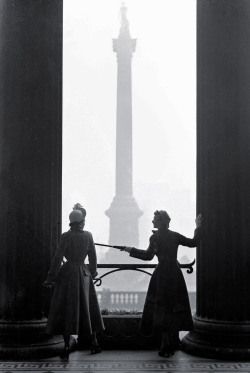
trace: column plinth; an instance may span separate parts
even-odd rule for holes
[[[250,322],[222,321],[215,319],[207,319],[203,317],[198,317],[196,316],[193,318],[194,322],[194,330],[187,335],[182,342],[184,346],[184,351],[191,354],[214,358],[216,356],[224,358],[241,359],[249,358],[249,354],[250,346],[249,348],[250,332]]]
[[[142,213],[138,206],[136,201],[133,196],[122,196],[120,197],[116,196],[113,200],[109,209],[104,212],[109,217],[110,221],[110,229],[109,240],[110,244],[115,245],[122,245],[133,246],[138,247],[139,242],[138,227],[138,220]],[[118,255],[117,260],[120,259]]]
[[[45,332],[47,318],[42,319],[31,321],[32,320],[12,321],[0,321],[0,355],[2,359],[9,359],[38,358],[59,355],[64,346],[64,342],[62,336],[48,336]]]

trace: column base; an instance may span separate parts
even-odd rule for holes
[[[63,336],[59,335],[55,336],[49,335],[44,332],[47,319],[42,320],[24,321],[16,322],[0,321],[0,359],[31,359],[51,357],[59,355],[64,347],[64,343]],[[76,343],[75,339],[71,336],[70,345],[71,350],[75,348]]]
[[[130,196],[114,196],[113,200],[109,209],[105,211],[105,214],[110,218],[115,217],[113,218],[127,216],[130,218],[134,218],[138,219],[143,213],[139,208],[135,199],[132,195]]]
[[[194,317],[194,331],[192,331],[185,336],[182,341],[182,350],[190,354],[204,357],[213,358],[240,359],[244,360],[250,358],[250,323],[246,322],[236,322],[221,320],[216,320]]]
[[[137,204],[133,196],[115,196],[113,200],[109,209],[104,212],[109,217],[110,221],[109,243],[112,245],[120,245],[133,246],[138,247],[139,238],[138,229],[138,220],[142,213]],[[111,252],[114,252],[113,248]]]

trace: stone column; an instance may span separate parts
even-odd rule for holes
[[[183,342],[186,350],[194,354],[210,356],[223,356],[231,358],[250,358],[250,352],[250,174],[250,30],[250,2],[246,0],[198,0],[197,5],[197,143],[197,211],[204,215],[204,235],[197,254],[197,311],[194,319],[195,329],[185,337]]]
[[[113,50],[117,56],[117,102],[116,125],[116,194],[109,209],[105,211],[106,215],[110,218],[110,226],[109,243],[113,245],[125,245],[138,247],[139,242],[138,223],[139,218],[142,214],[133,195],[132,147],[132,83],[131,64],[132,56],[136,48],[136,39],[131,38],[129,30],[129,23],[126,16],[126,8],[123,3],[121,10],[121,26],[119,35],[117,39],[113,39]],[[110,253],[113,260],[115,256],[118,263],[122,260],[121,256],[113,253],[113,248]],[[107,253],[106,260],[109,259]]]
[[[62,345],[62,337],[50,338],[44,334],[45,324],[42,283],[45,279],[61,230],[61,183],[62,141],[62,0],[45,0],[41,1],[27,0],[1,0],[0,5],[0,134],[0,243],[1,262],[0,275],[0,358],[32,357],[54,354]]]

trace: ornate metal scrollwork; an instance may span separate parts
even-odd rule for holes
[[[98,264],[97,268],[104,268],[109,269],[107,268],[112,268],[112,269],[101,276],[94,279],[94,283],[97,287],[102,285],[102,279],[107,276],[113,273],[125,270],[131,270],[141,272],[149,275],[150,277],[153,274],[143,269],[155,269],[155,268],[157,264]],[[179,264],[180,268],[185,269],[187,269],[187,273],[190,274],[193,272],[193,266],[195,263],[195,258],[191,263],[185,264]]]
[[[185,264],[180,264],[180,268],[185,269],[183,268],[187,269],[187,273],[190,274],[193,272],[193,267],[195,263],[195,258],[191,263]]]

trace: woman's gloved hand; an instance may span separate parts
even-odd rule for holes
[[[124,246],[120,249],[120,251],[124,251],[130,253],[133,248],[134,250],[134,247]]]
[[[202,226],[203,218],[202,214],[198,214],[198,215],[195,220],[196,226],[198,228]]]
[[[92,278],[94,279],[98,276],[98,272],[96,270],[96,272],[92,274]]]

